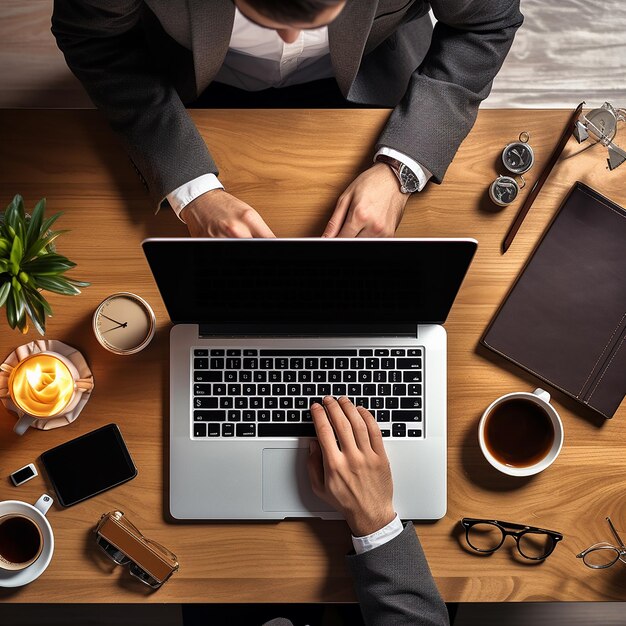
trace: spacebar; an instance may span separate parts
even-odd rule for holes
[[[315,437],[316,433],[314,425],[311,423],[297,423],[293,424],[287,423],[281,424],[269,423],[257,423],[257,437]]]

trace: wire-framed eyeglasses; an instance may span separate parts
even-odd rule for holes
[[[594,569],[604,569],[612,566],[619,560],[626,564],[626,546],[621,539],[610,518],[607,515],[606,519],[617,542],[617,546],[607,542],[596,543],[577,555],[577,558],[581,558],[584,564],[588,567]]]
[[[543,560],[551,554],[559,541],[563,540],[563,535],[558,532],[526,525],[494,520],[470,518],[462,518],[461,523],[465,529],[467,544],[475,551],[484,554],[490,554],[498,550],[503,544],[507,536],[513,537],[516,541],[518,552],[525,558],[531,560]]]

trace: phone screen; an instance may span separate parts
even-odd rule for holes
[[[41,455],[42,462],[62,505],[70,506],[130,480],[138,474],[117,425],[110,424],[49,450]]]

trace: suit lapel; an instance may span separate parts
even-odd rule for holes
[[[367,39],[372,26],[379,0],[349,0],[336,20],[329,25],[329,44],[331,60],[337,82],[343,95],[347,97],[358,70]]]
[[[219,70],[227,53],[233,27],[235,11],[235,6],[232,0],[187,0],[190,20],[192,49],[197,93],[202,93]]]

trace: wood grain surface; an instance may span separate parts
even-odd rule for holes
[[[58,225],[72,231],[59,239],[58,250],[79,264],[71,273],[93,284],[77,297],[49,296],[55,315],[48,323],[48,335],[81,349],[95,375],[95,392],[76,423],[47,433],[30,429],[22,438],[13,434],[14,416],[0,407],[0,500],[17,498],[32,502],[51,488],[41,476],[16,489],[9,484],[8,473],[36,459],[45,450],[113,421],[120,426],[140,473],[134,481],[66,510],[55,504],[48,514],[56,536],[55,556],[46,572],[33,584],[17,590],[0,589],[0,602],[280,602],[352,601],[355,597],[343,559],[351,544],[344,522],[210,523],[172,524],[165,522],[168,414],[168,317],[139,246],[146,236],[186,236],[186,229],[170,211],[156,215],[118,140],[96,111],[0,111],[0,206],[6,206],[15,192],[23,194],[30,208],[41,196],[48,198],[48,212],[65,211]],[[552,467],[532,479],[514,479],[499,474],[482,458],[477,442],[477,423],[484,408],[499,394],[538,387],[532,377],[477,347],[479,337],[567,191],[579,179],[626,205],[626,170],[607,171],[604,150],[583,148],[571,140],[506,256],[500,254],[500,242],[519,205],[500,210],[487,200],[487,186],[502,169],[498,164],[502,147],[527,129],[538,161],[526,178],[532,184],[560,134],[569,111],[482,111],[441,186],[432,184],[411,198],[397,236],[471,236],[479,240],[479,250],[446,325],[449,344],[448,397],[448,514],[441,521],[416,526],[431,567],[445,601],[626,600],[626,568],[620,563],[608,571],[587,570],[574,555],[595,542],[612,539],[604,517],[610,514],[619,529],[626,531],[626,410],[623,404],[612,422],[597,418],[554,391],[554,403],[565,424],[565,447]],[[340,192],[370,160],[374,143],[389,111],[290,111],[195,111],[191,113],[220,166],[225,187],[259,210],[278,237],[319,236]],[[101,514],[119,507],[147,535],[177,553],[182,568],[160,591],[152,593],[98,555],[92,531]],[[91,313],[108,294],[122,289],[140,294],[154,306],[158,323],[157,337],[144,352],[128,357],[114,356],[99,346],[91,330]],[[462,516],[491,517],[560,530],[566,537],[547,561],[536,566],[518,560],[512,540],[487,559],[467,552],[458,531]],[[14,333],[0,320],[1,356],[37,336]]]

